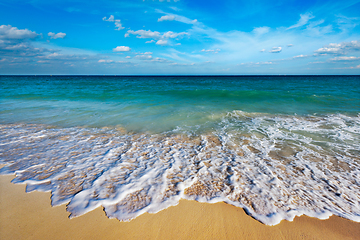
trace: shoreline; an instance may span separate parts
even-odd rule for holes
[[[108,219],[102,209],[98,208],[84,215],[71,219],[67,218],[69,214],[66,210],[66,205],[50,207],[50,192],[37,192],[25,193],[25,184],[14,184],[10,182],[15,175],[0,175],[0,239],[138,239],[302,239],[306,238],[317,239],[357,239],[360,235],[360,224],[337,216],[333,216],[326,220],[321,220],[305,216],[297,217],[291,222],[284,220],[279,224],[274,226],[268,226],[261,223],[246,214],[244,210],[225,203],[218,203],[212,204],[186,200],[181,200],[177,206],[170,207],[155,214],[146,213],[128,222],[121,222],[115,219]]]

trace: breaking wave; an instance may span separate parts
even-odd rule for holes
[[[171,206],[177,205],[180,199],[194,199],[198,201],[212,203],[222,201],[245,209],[247,213],[265,224],[274,225],[285,219],[290,220],[302,214],[323,219],[334,214],[360,223],[360,116],[349,116],[338,114],[323,116],[302,116],[276,115],[233,111],[211,118],[217,123],[200,132],[201,126],[179,127],[174,130],[156,134],[144,132],[130,132],[121,127],[88,128],[84,127],[61,128],[43,124],[0,124],[0,162],[7,165],[0,170],[1,174],[17,174],[13,182],[27,184],[26,191],[51,191],[52,205],[66,204],[71,217],[77,217],[102,205],[108,217],[128,221],[146,212],[154,213]]]

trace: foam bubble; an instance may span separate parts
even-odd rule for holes
[[[360,126],[360,116],[352,117],[339,114],[326,116],[285,116],[235,111],[222,115],[212,130],[197,134],[199,126],[182,128],[160,134],[131,133],[120,127],[114,128],[58,128],[45,125],[24,125],[20,124],[0,125],[0,163],[8,164],[0,170],[2,174],[17,174],[14,183],[27,183],[27,192],[35,190],[52,192],[52,205],[68,204],[67,208],[72,218],[81,215],[102,205],[108,217],[128,221],[146,212],[154,213],[170,206],[176,205],[181,198],[198,200],[204,202],[215,202],[224,201],[235,206],[242,207],[255,218],[268,225],[278,224],[283,219],[291,220],[295,217],[303,214],[323,219],[327,218],[333,214],[356,221],[360,221]]]

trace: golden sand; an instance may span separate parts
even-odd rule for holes
[[[181,200],[178,206],[171,207],[156,214],[144,214],[129,222],[120,222],[115,219],[108,219],[100,208],[77,218],[69,219],[65,205],[54,207],[50,206],[50,193],[37,192],[25,193],[25,185],[14,184],[10,183],[14,176],[0,176],[0,239],[4,240],[9,239],[360,239],[360,224],[349,220],[334,216],[327,220],[320,220],[303,216],[295,218],[293,222],[283,221],[277,226],[267,226],[246,215],[242,209],[223,203],[209,204],[193,201]]]

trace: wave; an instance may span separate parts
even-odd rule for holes
[[[82,127],[62,128],[38,124],[0,124],[0,162],[7,165],[0,170],[2,174],[17,174],[14,183],[27,183],[26,191],[52,191],[51,199],[52,205],[66,204],[71,217],[77,217],[102,205],[108,217],[128,221],[146,212],[154,213],[173,205],[177,205],[180,199],[193,199],[199,201],[212,203],[222,201],[245,209],[251,216],[268,225],[278,224],[283,219],[292,220],[295,216],[306,215],[323,219],[334,214],[360,223],[360,130],[360,116],[349,116],[338,114],[323,116],[291,116],[234,111],[214,117],[217,121],[216,126],[200,134],[192,128],[181,128],[157,134],[130,132],[121,127],[88,128]]]

